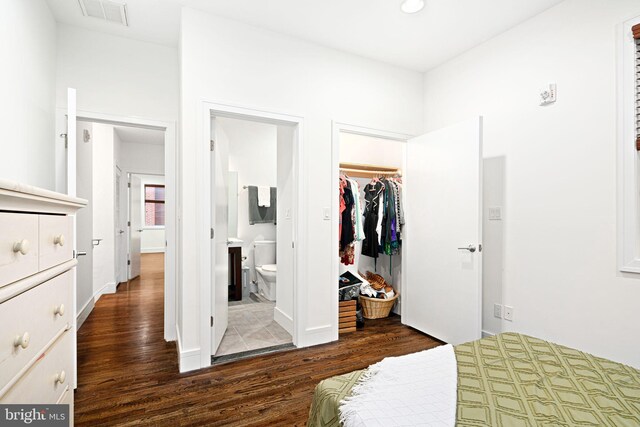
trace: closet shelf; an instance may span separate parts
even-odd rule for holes
[[[397,168],[374,165],[350,163],[340,163],[340,171],[352,177],[370,178],[382,176],[392,176],[401,175],[401,170]]]

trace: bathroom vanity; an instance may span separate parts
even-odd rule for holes
[[[228,301],[242,301],[242,295],[242,240],[231,238],[229,238],[228,252],[229,262],[229,282]]]

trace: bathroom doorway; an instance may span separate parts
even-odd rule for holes
[[[296,124],[268,120],[250,115],[222,114],[211,114],[211,225],[211,289],[212,313],[211,330],[212,364],[294,347],[295,341],[295,251],[296,183],[295,158],[298,129]]]

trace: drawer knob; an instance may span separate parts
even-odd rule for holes
[[[30,248],[30,244],[28,240],[24,239],[20,241],[13,244],[13,252],[16,253],[22,253],[20,254],[25,255],[28,253]]]
[[[66,378],[66,373],[63,369],[61,372],[56,374],[55,378],[55,382],[58,383],[62,384],[65,382]]]
[[[65,308],[64,304],[60,304],[59,306],[55,307],[54,312],[55,315],[58,315],[63,316],[65,312]]]
[[[64,246],[65,240],[65,238],[63,234],[59,235],[54,237],[54,245]]]
[[[20,347],[24,349],[28,347],[30,340],[30,336],[28,332],[23,333],[25,334],[16,336],[14,340],[14,347]]]

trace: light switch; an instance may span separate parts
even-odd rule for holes
[[[289,208],[288,207],[285,211],[285,219],[291,219],[291,209]]]
[[[488,208],[488,219],[491,220],[500,220],[502,219],[501,208],[500,206],[494,206]]]
[[[323,210],[323,219],[326,220],[331,220],[331,209],[328,207],[324,207]]]

